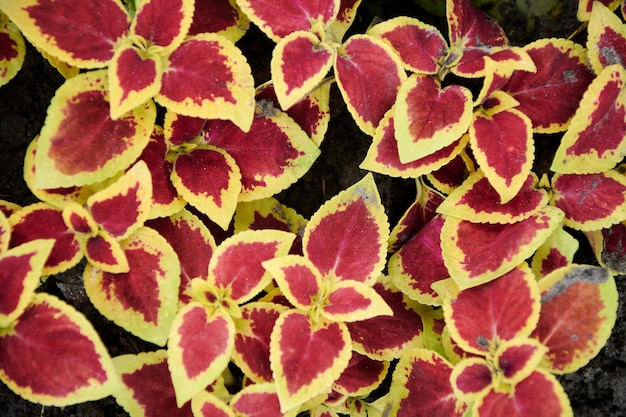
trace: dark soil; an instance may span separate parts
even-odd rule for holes
[[[0,198],[24,206],[38,201],[27,188],[22,178],[23,160],[27,145],[39,132],[43,124],[50,99],[64,79],[29,45],[24,66],[16,78],[0,89]],[[355,182],[366,173],[358,168],[372,140],[357,128],[341,99],[338,91],[334,86],[331,92],[331,120],[328,133],[321,147],[323,153],[308,174],[296,184],[278,196],[280,201],[293,208],[306,217],[310,217],[324,201]],[[617,277],[620,300],[618,319],[611,338],[597,357],[576,373],[560,377],[577,417],[626,416],[626,313],[623,308],[626,295],[626,279]],[[49,278],[42,289],[61,297],[84,313],[99,333],[112,356],[155,349],[156,347],[140,340],[103,318],[93,307],[85,295],[80,276],[83,264],[63,274]],[[541,37],[567,37],[579,25],[575,20],[576,0],[562,1],[562,13],[541,19],[519,14],[509,7],[501,7],[500,13],[505,19],[503,24],[512,42],[520,45]],[[61,408],[45,407],[25,401],[0,383],[0,417],[25,417],[42,416],[119,417],[127,415],[111,396],[99,401]],[[411,15],[445,28],[443,21],[424,15],[410,0],[364,0],[353,30],[362,33],[375,17],[385,19],[400,15]],[[413,180],[402,180],[376,175],[376,180],[391,222],[395,223],[414,198],[415,188]],[[257,85],[269,79],[269,55],[274,44],[254,27],[238,45],[243,49],[253,69]],[[540,138],[536,140],[538,165],[545,165],[555,148],[555,138]],[[577,263],[595,263],[595,259],[586,243],[583,239]]]

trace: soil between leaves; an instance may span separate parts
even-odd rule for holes
[[[33,48],[29,46],[23,69],[10,83],[0,88],[0,198],[24,206],[37,201],[25,185],[22,176],[24,154],[29,143],[38,133],[43,124],[50,99],[63,79]],[[277,196],[281,202],[295,209],[307,218],[326,200],[360,179],[366,173],[358,168],[372,140],[357,128],[334,86],[331,92],[331,120],[328,133],[321,147],[322,154],[310,171],[296,184]],[[559,377],[571,401],[576,417],[626,416],[626,312],[623,307],[626,300],[626,278],[616,277],[620,300],[617,323],[607,344],[597,357],[576,373]],[[156,347],[131,335],[102,317],[91,305],[82,287],[81,274],[84,263],[67,272],[50,278],[42,289],[64,299],[85,314],[99,333],[112,356],[155,349]],[[111,397],[98,401],[60,408],[43,406],[25,401],[0,382],[0,416],[5,417],[55,416],[60,417],[120,417],[128,415]],[[547,19],[534,19],[534,29],[528,32],[529,19],[504,8],[507,20],[503,25],[513,43],[522,44],[541,37],[567,37],[578,25],[573,17],[577,1],[567,0],[563,2],[563,14]],[[446,25],[424,14],[408,0],[364,0],[352,29],[355,33],[363,32],[375,17],[386,19],[400,15],[411,15],[442,28]],[[413,200],[416,189],[412,180],[402,180],[376,175],[376,181],[390,220],[393,225]],[[269,55],[274,44],[253,27],[239,44],[252,66],[257,85],[269,79]],[[545,170],[555,149],[555,138],[545,137],[536,139],[537,156],[536,169]],[[584,239],[576,261],[580,263],[595,263],[595,259]]]

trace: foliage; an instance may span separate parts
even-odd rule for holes
[[[39,202],[23,207],[3,201],[0,210],[0,380],[26,400],[59,407],[111,396],[132,416],[381,416],[572,416],[570,403],[554,374],[573,373],[591,360],[605,344],[616,320],[618,296],[613,275],[625,274],[626,198],[625,154],[626,8],[623,1],[579,2],[578,19],[588,22],[586,46],[564,39],[540,39],[523,46],[511,46],[500,24],[469,0],[437,2],[445,8],[445,29],[406,15],[375,23],[363,34],[350,33],[361,0],[253,0],[21,1],[0,0],[0,86],[18,72],[25,55],[24,36],[67,78],[50,103],[43,128],[30,145],[24,161],[24,179]],[[396,225],[390,225],[372,173],[326,201],[308,220],[273,197],[299,180],[318,158],[330,118],[330,87],[335,83],[356,125],[373,140],[361,169],[416,182],[417,196]],[[87,298],[104,317],[154,347],[149,351],[112,357],[87,318],[66,303],[37,288],[43,280],[81,264]],[[255,88],[251,67],[236,44],[252,22],[275,43],[270,64],[271,80]],[[546,169],[537,169],[536,146],[549,134],[562,136]],[[577,264],[575,231],[587,236],[600,266]]]

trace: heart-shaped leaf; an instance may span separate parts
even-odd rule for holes
[[[472,117],[472,95],[468,89],[459,85],[451,85],[442,89],[440,83],[433,77],[425,75],[413,74],[400,87],[397,96],[394,115],[394,122],[395,134],[398,139],[398,151],[401,163],[408,163],[431,154],[457,141],[468,130]]]
[[[168,351],[168,364],[176,394],[177,405],[181,406],[189,400],[197,393],[203,390],[221,374],[228,364],[234,344],[235,327],[232,319],[226,311],[221,309],[209,309],[197,302],[192,302],[181,309],[174,320],[169,334]]]
[[[600,173],[611,169],[626,156],[626,128],[623,121],[626,117],[626,72],[621,63],[606,67],[593,81],[584,95],[567,131],[563,136],[561,143],[555,154],[551,169],[556,172],[571,174],[579,174]]]
[[[374,135],[373,141],[365,158],[361,164],[360,168],[390,176],[406,178],[417,178],[424,174],[428,174],[444,166],[455,158],[467,145],[469,138],[466,134],[458,140],[426,156],[407,163],[402,163],[399,154],[399,142],[395,135],[394,117],[395,107],[392,107],[385,115],[379,124]]]
[[[318,37],[311,33],[303,31],[299,31],[290,34],[279,41],[272,54],[271,64],[271,70],[277,98],[283,109],[288,109],[304,97],[322,82],[332,66],[335,54],[335,50],[329,45],[320,41]]]
[[[28,306],[10,329],[4,330],[0,336],[0,380],[22,397],[30,401],[59,407],[103,398],[116,392],[120,387],[109,354],[89,321],[72,307],[51,295],[40,293],[33,294]]]
[[[153,97],[160,91],[162,71],[160,57],[147,55],[135,46],[129,43],[117,47],[111,62],[108,73],[109,85],[111,118],[115,120]]]
[[[335,57],[334,67],[337,83],[348,109],[359,128],[367,134],[373,136],[377,126],[385,114],[394,104],[399,87],[407,78],[400,60],[391,48],[383,41],[370,35],[353,35],[340,47]],[[363,88],[366,84],[369,88]]]
[[[476,112],[469,128],[470,145],[476,160],[490,183],[500,196],[501,203],[506,203],[515,197],[529,176],[534,158],[534,144],[530,119],[518,110],[513,108],[492,114],[488,114]]]
[[[233,158],[225,151],[213,146],[205,145],[188,153],[178,155],[175,160],[171,178],[172,182],[182,197],[201,212],[205,214],[223,229],[227,228],[235,211],[238,195],[241,189],[241,176],[240,171]]]
[[[368,174],[363,179],[326,202],[311,218],[304,233],[303,246],[305,254],[317,268],[323,276],[331,275],[340,280],[353,280],[370,283],[375,281],[380,274],[384,265],[389,228],[382,204],[372,175]]]
[[[293,310],[281,314],[277,321],[271,334],[270,359],[282,412],[286,411],[295,407],[323,392],[337,379],[348,365],[351,354],[351,345],[349,333],[344,323],[329,322],[311,323],[308,316]]]

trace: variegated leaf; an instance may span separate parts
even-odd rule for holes
[[[110,178],[129,167],[139,156],[149,141],[156,116],[156,110],[153,103],[147,102],[115,120],[111,119],[108,84],[106,70],[100,70],[83,73],[67,80],[57,91],[49,106],[47,116],[38,141],[35,159],[35,179],[34,184],[36,188],[50,188],[92,184]]]
[[[107,0],[92,4],[77,0],[56,1],[46,0],[28,0],[17,2],[10,0],[1,0],[0,7],[19,28],[29,41],[39,49],[70,64],[83,68],[97,68],[105,66],[113,56],[115,46],[119,40],[127,35],[131,21],[129,13],[125,10],[121,2],[114,0]]]
[[[450,216],[446,217],[441,233],[442,239],[442,255],[446,266],[451,276],[462,289],[473,287],[497,278],[515,267],[521,262],[531,256],[535,251],[552,233],[559,225],[563,218],[563,212],[551,206],[546,206],[528,218],[516,223],[502,225],[498,224],[482,224],[469,222]]]
[[[354,280],[369,283],[374,282],[382,271],[385,262],[386,244],[389,234],[389,227],[372,174],[369,174],[361,180],[328,201],[312,216],[304,232],[303,247],[305,254],[317,268],[322,275],[335,277],[339,280]]]
[[[377,126],[385,114],[394,104],[399,87],[407,78],[400,60],[391,48],[384,42],[377,38],[367,35],[353,35],[339,48],[334,61],[334,67],[337,83],[349,111],[359,128],[368,135],[373,136]],[[366,84],[367,88],[363,88]]]
[[[607,66],[593,81],[585,93],[567,131],[563,136],[561,143],[555,154],[551,168],[555,172],[571,174],[581,174],[600,173],[611,169],[626,156],[626,101],[626,71],[621,63],[615,65]]]
[[[164,238],[152,229],[144,227],[139,229],[128,238],[120,242],[129,264],[129,272],[116,274],[105,272],[87,264],[83,273],[83,278],[87,294],[94,305],[105,317],[139,337],[160,346],[165,345],[172,322],[176,313],[178,299],[177,295],[180,282],[180,266],[176,254]]]
[[[119,383],[108,352],[90,322],[80,313],[71,306],[49,294],[40,293],[33,295],[26,309],[9,329],[3,330],[0,336],[0,380],[23,398],[33,402],[60,407],[83,402],[101,399],[114,393],[119,389]]]
[[[23,64],[26,52],[26,48],[24,40],[20,31],[15,24],[7,20],[2,13],[0,16],[0,86],[4,85],[10,81],[19,71]]]
[[[395,136],[398,140],[398,151],[400,162],[408,163],[427,156],[452,144],[462,136],[470,125],[472,117],[472,99],[471,92],[465,87],[458,85],[451,85],[442,89],[439,81],[433,77],[426,75],[414,74],[400,86],[395,104],[394,121]]]
[[[209,119],[229,119],[245,132],[249,129],[254,115],[254,81],[251,74],[251,69],[241,51],[230,41],[216,34],[203,33],[187,38],[178,48],[169,55],[163,69],[164,70],[160,92],[155,97],[155,101],[169,109],[184,115]]]

